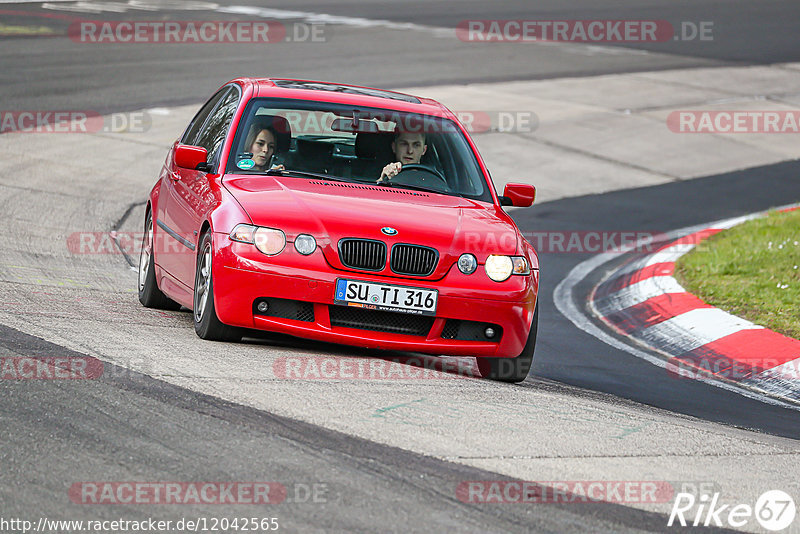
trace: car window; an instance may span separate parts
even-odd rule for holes
[[[219,101],[224,95],[230,91],[230,87],[224,87],[215,94],[200,110],[195,116],[181,139],[181,143],[189,145],[194,145],[199,131],[205,122],[208,116],[216,106]]]
[[[234,87],[230,87],[227,93],[222,96],[217,107],[211,114],[200,131],[194,142],[195,145],[205,148],[208,152],[210,162],[214,159],[226,135],[239,101],[239,91]]]
[[[383,109],[347,106],[339,104],[311,101],[258,98],[250,101],[239,122],[227,166],[227,172],[241,174],[260,174],[280,165],[288,175],[293,171],[326,175],[345,181],[375,185],[386,164],[398,161],[397,141],[402,134],[407,144],[407,133],[420,137],[427,147],[422,154],[416,153],[417,164],[406,163],[408,169],[392,179],[391,186],[422,189],[441,194],[460,196],[491,202],[491,192],[473,151],[460,128],[451,119]]]

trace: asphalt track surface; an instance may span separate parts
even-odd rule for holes
[[[255,465],[267,468],[270,479],[294,484],[326,482],[330,490],[326,504],[289,502],[277,514],[298,531],[472,531],[476,532],[663,531],[665,516],[613,504],[481,507],[467,506],[454,498],[453,488],[459,481],[503,478],[495,474],[394,448],[199,394],[126,370],[87,384],[0,381],[0,463],[0,500],[3,516],[76,516],[63,495],[73,480],[246,480]],[[447,28],[466,18],[640,18],[672,20],[714,20],[718,38],[706,45],[673,43],[637,47],[649,54],[603,52],[588,56],[566,47],[539,47],[534,58],[524,46],[479,47],[415,30],[408,36],[385,36],[380,27],[367,30],[335,26],[329,46],[288,43],[264,53],[242,45],[208,48],[200,46],[145,47],[85,45],[52,38],[2,38],[0,82],[3,109],[90,109],[106,112],[199,102],[224,81],[239,74],[262,73],[349,81],[384,87],[495,80],[526,79],[685,67],[798,61],[794,22],[800,18],[800,5],[794,2],[654,2],[643,8],[632,2],[615,2],[602,8],[588,1],[539,3],[533,11],[526,2],[274,2],[269,7],[408,22]],[[541,324],[533,375],[711,421],[799,439],[798,414],[695,382],[664,380],[663,371],[606,345],[576,329],[553,305],[552,290],[570,269],[588,256],[577,254],[542,254]],[[523,230],[615,230],[662,231],[757,211],[800,198],[799,163],[786,163],[722,176],[545,203],[513,215]],[[69,350],[0,325],[0,342],[6,354],[64,355]],[[84,513],[91,518],[221,515],[221,511],[190,505],[178,511],[140,507],[96,508]],[[69,17],[154,19],[153,13],[81,14],[63,12]],[[222,19],[219,13],[159,11],[172,19]],[[39,18],[18,13],[2,15],[5,24],[31,23]],[[41,14],[38,4],[2,4],[1,9]],[[224,516],[251,509],[225,509]]]
[[[459,502],[453,489],[466,480],[514,480],[484,471],[419,455],[191,392],[142,375],[106,364],[102,378],[87,384],[63,383],[1,383],[0,396],[5,406],[0,418],[4,431],[0,500],[4,517],[40,517],[102,520],[155,518],[174,521],[191,517],[277,517],[288,532],[553,532],[563,532],[566,524],[573,531],[656,532],[664,530],[665,521],[662,515],[606,503],[529,505],[477,506]],[[75,480],[137,480],[141,481],[186,480],[251,480],[256,470],[262,479],[285,484],[288,499],[280,505],[256,509],[247,505],[217,507],[200,505],[170,506],[115,505],[79,510],[64,496]],[[78,353],[0,326],[0,343],[6,354],[81,357]]]

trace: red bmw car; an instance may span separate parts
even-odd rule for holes
[[[536,188],[526,184],[507,184],[503,196],[497,196],[488,172],[467,131],[447,108],[432,100],[389,91],[340,84],[284,79],[235,79],[218,90],[201,109],[171,148],[147,203],[144,240],[139,265],[139,299],[144,306],[176,309],[182,305],[193,310],[195,330],[203,340],[238,340],[249,328],[363,347],[476,357],[482,376],[515,383],[524,379],[531,368],[537,332],[538,256],[501,206],[531,206]]]

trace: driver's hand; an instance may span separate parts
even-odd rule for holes
[[[402,162],[396,162],[386,165],[383,169],[381,175],[377,183],[381,183],[388,182],[391,178],[399,173],[402,169]]]

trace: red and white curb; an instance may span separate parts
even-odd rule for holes
[[[660,358],[623,343],[599,329],[580,311],[572,296],[573,287],[591,272],[619,255],[611,253],[603,254],[579,265],[557,287],[554,295],[557,308],[580,328],[610,344],[665,368],[673,378],[697,379],[775,404],[800,406],[800,341],[792,339],[711,306],[685,290],[673,276],[676,261],[703,240],[721,231],[764,214],[759,213],[672,232],[667,242],[653,253],[635,260],[609,273],[593,290],[588,303],[589,310],[617,333],[662,355]],[[789,206],[781,209],[787,212],[800,206]]]

